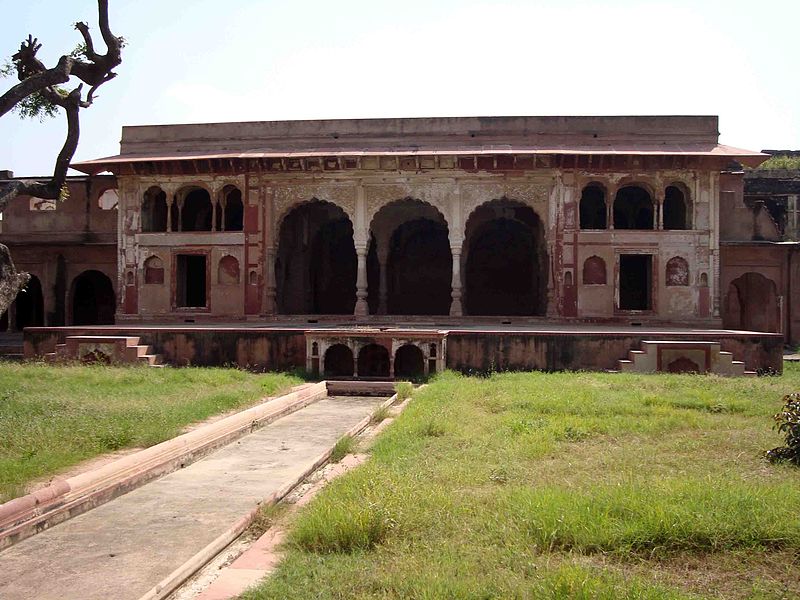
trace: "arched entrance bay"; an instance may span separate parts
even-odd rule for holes
[[[547,258],[543,226],[537,214],[529,207],[511,200],[496,200],[478,207],[467,220],[464,261],[465,313],[471,315],[545,315],[547,298]]]
[[[73,280],[70,294],[72,311],[72,325],[105,325],[114,323],[116,300],[111,280],[102,272],[94,270],[89,270],[83,272]]]
[[[278,238],[279,242],[275,268],[278,310],[281,314],[352,314],[355,306],[356,293],[357,259],[353,239],[353,228],[350,220],[341,208],[329,202],[315,200],[300,205],[287,214],[280,226]]]
[[[387,204],[377,212],[370,225],[371,239],[368,261],[368,296],[371,300],[371,305],[380,314],[413,315],[447,315],[450,309],[451,297],[452,262],[447,223],[442,214],[434,206],[422,201],[407,198]]]

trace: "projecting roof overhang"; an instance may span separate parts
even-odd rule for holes
[[[355,157],[376,156],[411,156],[528,155],[621,156],[708,157],[734,160],[750,167],[756,167],[770,156],[765,154],[722,145],[653,145],[590,146],[513,147],[506,145],[496,145],[476,147],[442,148],[438,147],[342,149],[328,148],[317,148],[305,150],[281,151],[268,149],[258,150],[223,152],[180,152],[141,154],[122,154],[73,164],[72,168],[88,174],[93,174],[109,170],[118,165],[147,162],[162,162],[202,160],[236,160],[274,158]]]

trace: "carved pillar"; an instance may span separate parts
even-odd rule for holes
[[[167,197],[167,222],[166,231],[171,233],[172,229],[172,211],[174,200],[174,196],[170,193]]]
[[[217,229],[217,215],[219,204],[218,202],[212,201],[212,218],[211,231],[216,233]]]
[[[463,316],[462,298],[461,269],[461,245],[455,247],[451,247],[452,259],[451,301],[450,316]]]
[[[664,197],[657,196],[655,200],[656,201],[657,211],[656,218],[655,229],[659,230],[663,230],[663,213]]]
[[[354,311],[354,315],[359,316],[364,316],[368,314],[367,293],[367,275],[366,260],[367,250],[366,245],[359,244],[356,247],[358,265],[357,270],[356,293],[356,302]]]

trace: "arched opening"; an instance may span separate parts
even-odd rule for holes
[[[679,187],[675,186],[668,186],[665,191],[665,195],[663,209],[663,228],[666,230],[684,230],[689,228],[687,204],[685,195]]]
[[[597,185],[589,185],[583,189],[579,205],[580,221],[580,229],[607,229],[607,217],[605,193],[604,189]]]
[[[395,378],[405,377],[404,378],[416,379],[423,376],[424,372],[424,357],[421,349],[412,344],[407,344],[400,347],[395,353],[394,368]]]
[[[218,229],[225,231],[242,231],[243,227],[244,209],[241,191],[237,188],[233,186],[227,186],[223,189],[224,207],[224,217],[221,224],[218,221]]]
[[[199,188],[193,188],[185,195],[181,212],[181,231],[187,232],[200,231],[212,231],[212,204],[210,195],[205,189]]]
[[[163,262],[159,256],[151,256],[144,262],[144,284],[164,284],[164,267]]]
[[[220,259],[218,266],[218,283],[221,285],[234,285],[240,283],[240,271],[239,262],[234,256],[226,255]]]
[[[83,272],[74,279],[71,287],[72,325],[105,325],[114,323],[115,309],[116,302],[113,287],[110,279],[104,274],[95,270],[89,270]]]
[[[335,344],[328,348],[324,356],[323,368],[325,377],[352,377],[354,373],[354,360],[353,353],[350,348],[342,344]]]
[[[665,277],[667,286],[689,286],[689,266],[687,261],[681,257],[672,257],[667,263]]]
[[[542,315],[546,312],[547,260],[543,226],[538,216],[531,208],[515,202],[503,200],[491,202],[476,209],[468,219],[466,228],[465,285],[465,308],[468,315]]]
[[[393,202],[381,208],[375,216],[371,225],[376,264],[368,273],[368,298],[372,297],[376,312],[401,315],[449,315],[451,299],[452,257],[450,249],[447,223],[441,213],[433,205],[409,198]]]
[[[353,238],[352,222],[341,208],[331,203],[322,201],[311,201],[296,207],[283,220],[280,227],[278,252],[276,259],[276,278],[278,311],[283,314],[352,314],[355,306],[356,296],[357,258]]]
[[[167,200],[166,193],[157,186],[153,186],[145,192],[141,209],[141,228],[142,232],[167,232]]]
[[[384,346],[377,344],[368,344],[359,351],[358,358],[358,373],[359,377],[379,377],[388,378],[390,371],[390,359],[389,352]]]
[[[607,282],[606,266],[604,261],[601,257],[593,256],[586,259],[583,266],[582,283],[585,285],[605,285]]]
[[[654,230],[654,209],[652,197],[648,191],[639,186],[625,186],[618,191],[615,198],[613,210],[614,218],[614,228],[624,230]]]
[[[36,276],[31,275],[30,279],[24,289],[18,292],[14,302],[15,314],[13,326],[15,330],[21,331],[26,327],[44,326],[44,306],[42,289],[40,281]]]
[[[748,272],[736,279],[730,284],[725,300],[725,308],[723,323],[726,328],[740,329],[765,332],[779,332],[780,316],[775,282],[759,273]]]

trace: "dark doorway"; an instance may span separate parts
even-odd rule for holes
[[[116,301],[111,280],[104,274],[95,270],[90,270],[82,273],[73,280],[71,291],[72,309],[72,325],[106,325],[114,323]]]
[[[22,331],[25,327],[40,326],[44,325],[44,318],[43,295],[40,281],[37,277],[32,275],[25,288],[18,293],[15,300],[15,321],[14,326],[17,331]]]
[[[358,373],[359,377],[381,377],[388,378],[390,369],[390,359],[388,350],[383,346],[376,344],[370,344],[363,347],[360,351],[358,357]]]
[[[408,344],[401,347],[396,351],[394,365],[395,377],[402,377],[416,379],[424,375],[424,357],[422,352],[416,345]]]
[[[203,255],[178,255],[176,267],[176,306],[183,308],[207,308],[207,257]]]
[[[226,200],[224,210],[223,221],[217,224],[218,229],[225,231],[243,231],[244,208],[241,193],[236,187],[229,187],[224,190]]]
[[[636,254],[634,255],[620,255],[619,286],[619,308],[623,310],[651,310],[652,306],[652,255]]]
[[[451,299],[452,257],[449,246],[448,233],[446,224],[423,218],[406,222],[397,227],[392,235],[388,260],[388,314],[405,315],[449,315]]]
[[[336,344],[327,349],[324,356],[324,375],[327,377],[352,377],[354,373],[354,359],[353,354],[350,348],[342,344]]]
[[[277,295],[278,311],[282,314],[353,314],[356,298],[357,260],[353,238],[352,224],[344,211],[336,205],[327,202],[313,201],[297,207],[284,218],[280,228],[279,244],[276,262]]]

